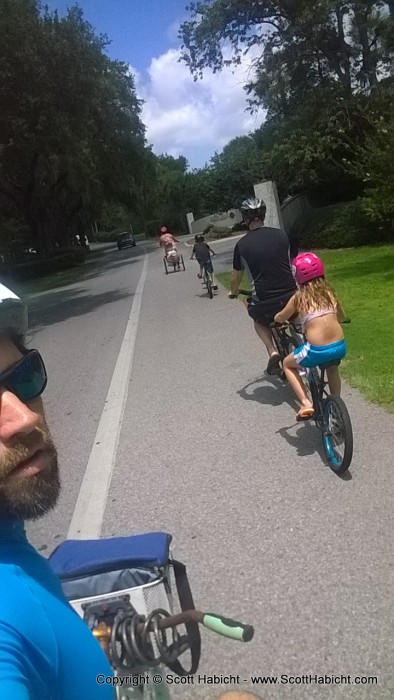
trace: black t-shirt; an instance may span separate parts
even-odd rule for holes
[[[237,271],[245,270],[252,286],[252,295],[255,299],[267,303],[289,297],[295,292],[297,288],[291,271],[290,254],[290,242],[284,230],[265,227],[250,231],[237,243],[234,251],[233,268]]]
[[[193,252],[197,260],[203,263],[210,261],[210,252],[208,244],[204,242],[196,242],[193,248]]]

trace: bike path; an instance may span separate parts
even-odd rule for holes
[[[353,461],[349,474],[339,479],[324,462],[320,435],[312,423],[297,424],[291,392],[279,380],[265,376],[266,354],[241,303],[228,300],[224,288],[210,301],[197,280],[197,264],[188,260],[189,249],[181,246],[187,270],[165,276],[161,251],[150,253],[127,402],[102,531],[103,536],[164,529],[174,535],[175,555],[187,564],[196,606],[255,624],[255,640],[244,646],[204,631],[200,675],[240,675],[238,689],[253,690],[250,676],[313,675],[378,676],[379,685],[270,684],[253,688],[263,698],[385,700],[393,697],[393,523],[392,416],[367,403],[357,391],[346,387],[343,394],[353,421],[355,445]],[[224,685],[200,684],[177,687],[175,697],[197,700],[216,697]]]

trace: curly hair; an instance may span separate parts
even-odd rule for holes
[[[313,279],[306,283],[300,286],[295,295],[295,305],[297,312],[305,313],[323,310],[331,307],[336,308],[339,303],[338,297],[332,287],[324,277],[319,277]]]

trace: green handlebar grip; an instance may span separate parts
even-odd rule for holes
[[[219,634],[232,639],[240,641],[247,642],[253,638],[254,632],[254,628],[249,625],[245,625],[239,622],[214,614],[208,613],[203,616],[203,625],[207,628]]]

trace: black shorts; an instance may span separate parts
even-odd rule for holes
[[[214,272],[213,266],[211,260],[206,261],[202,261],[197,258],[197,262],[201,265],[200,266],[204,267],[207,272],[211,274]]]
[[[275,315],[285,307],[289,300],[294,295],[294,291],[292,293],[279,299],[261,302],[255,300],[250,297],[248,299],[248,314],[253,320],[263,326],[269,327],[270,323],[272,323]]]

